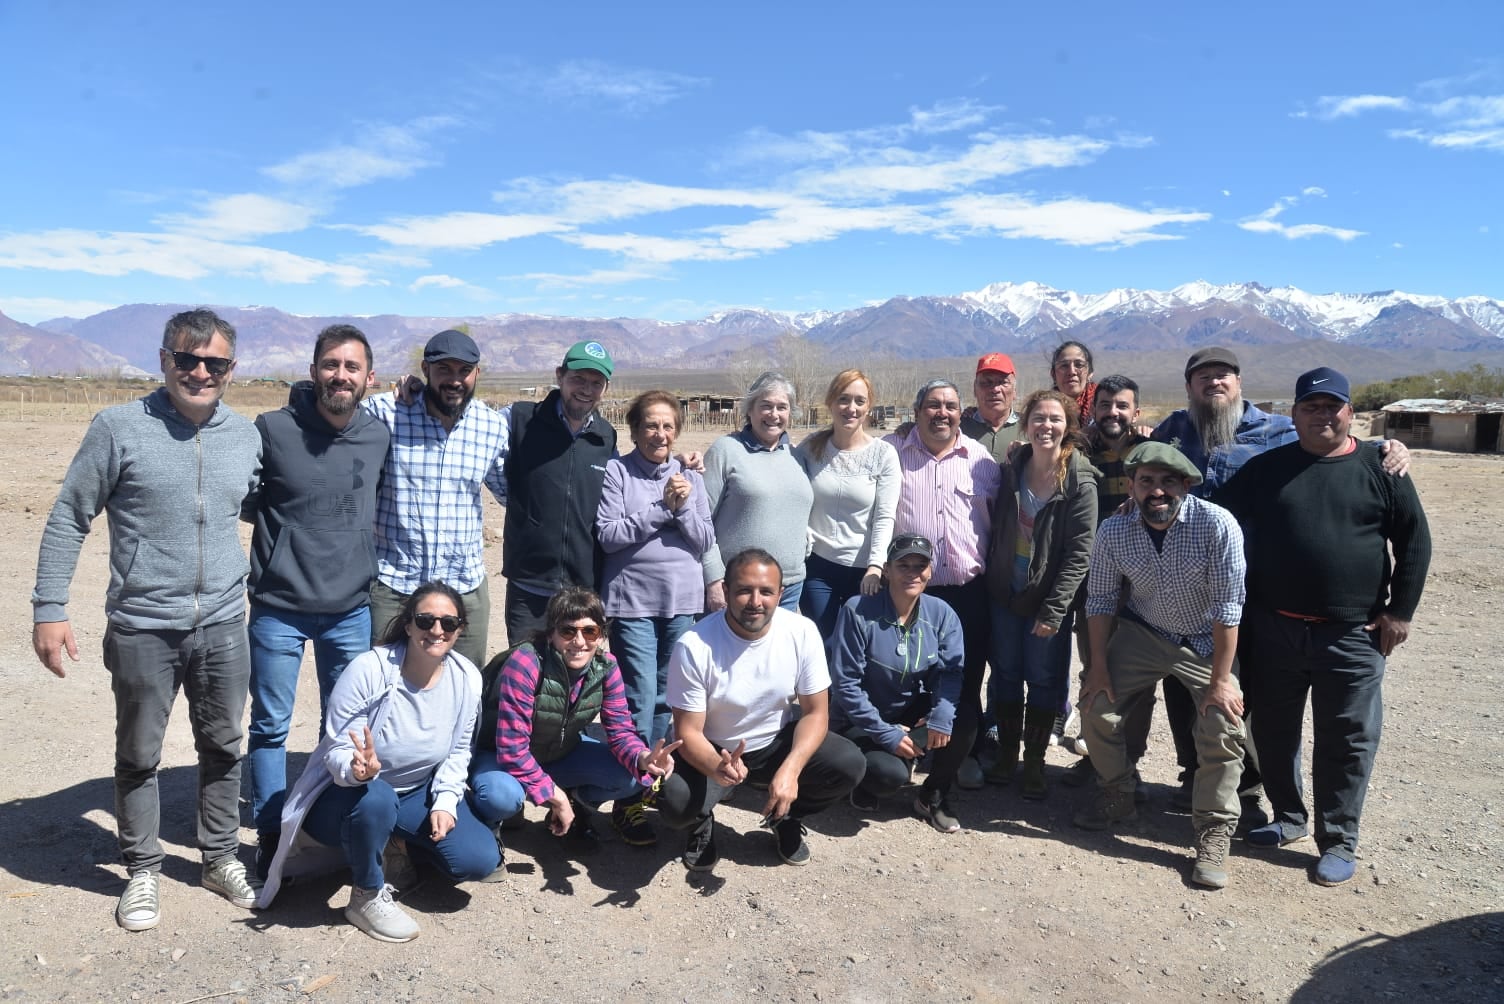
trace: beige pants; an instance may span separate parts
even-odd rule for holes
[[[1119,620],[1107,647],[1107,665],[1116,701],[1109,701],[1105,692],[1096,696],[1090,708],[1084,709],[1083,730],[1093,764],[1103,790],[1129,792],[1134,788],[1133,767],[1127,757],[1123,726],[1128,711],[1144,699],[1166,675],[1173,675],[1184,684],[1199,705],[1211,678],[1211,662],[1190,649],[1177,645],[1136,622],[1125,618]],[[1241,726],[1234,726],[1219,708],[1198,714],[1194,731],[1199,763],[1193,790],[1193,823],[1198,830],[1213,823],[1237,822],[1240,812],[1237,790],[1244,756],[1244,734]],[[1239,669],[1235,660],[1232,670],[1235,683]]]

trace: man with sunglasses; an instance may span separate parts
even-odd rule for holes
[[[257,483],[261,444],[253,424],[220,402],[234,369],[235,329],[211,311],[202,308],[177,314],[166,323],[160,354],[164,386],[136,402],[109,408],[95,416],[69,468],[42,535],[34,596],[34,652],[51,673],[64,677],[63,652],[77,662],[78,645],[66,611],[69,589],[84,539],[100,511],[108,511],[111,574],[106,597],[107,626],[102,649],[116,704],[115,812],[128,883],[115,912],[119,925],[131,931],[153,929],[160,921],[158,878],[165,854],[159,840],[160,810],[156,778],[169,714],[179,689],[186,691],[199,768],[196,829],[203,858],[201,884],[241,907],[251,908],[257,891],[237,857],[242,726],[249,672],[245,621],[246,558],[237,534],[241,505]]]
[[[347,664],[370,648],[372,630],[368,591],[377,571],[372,536],[378,485],[390,443],[388,428],[359,406],[374,378],[371,348],[363,332],[349,324],[327,326],[317,337],[309,382],[294,385],[287,406],[255,419],[263,444],[261,481],[253,509],[245,514],[255,522],[251,548],[249,640],[251,713],[247,749],[253,819],[259,835],[256,867],[262,880],[276,850],[286,786],[286,749],[301,664],[308,642],[313,644],[323,722],[330,692]]]

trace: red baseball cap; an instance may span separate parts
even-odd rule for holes
[[[1016,370],[1010,357],[1003,353],[990,353],[981,357],[977,362],[976,373],[981,373],[985,371],[992,371],[1009,374],[1015,374]]]

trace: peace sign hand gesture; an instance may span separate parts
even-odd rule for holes
[[[369,726],[364,726],[363,731],[363,739],[352,730],[348,733],[354,748],[350,768],[352,778],[357,782],[364,783],[374,779],[381,769],[381,764],[374,748],[374,741]]]
[[[651,750],[643,750],[639,756],[638,773],[650,775],[656,778],[665,778],[672,775],[674,768],[673,752],[683,744],[682,739],[666,746],[664,739],[659,739]]]
[[[716,769],[715,780],[723,786],[730,787],[741,783],[746,778],[748,771],[742,760],[746,744],[744,738],[734,751],[720,750],[720,761]]]

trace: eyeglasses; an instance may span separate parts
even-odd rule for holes
[[[429,631],[437,622],[441,627],[444,633],[454,633],[467,622],[463,618],[451,615],[438,616],[427,612],[421,612],[413,615],[413,622],[421,631]]]
[[[577,634],[587,643],[596,643],[602,635],[601,628],[593,623],[587,625],[560,625],[554,629],[556,634],[561,640],[570,641]]]
[[[224,376],[234,364],[234,360],[228,358],[200,356],[193,353],[162,349],[172,356],[174,368],[183,372],[193,372],[201,363],[211,376],[218,377]]]

